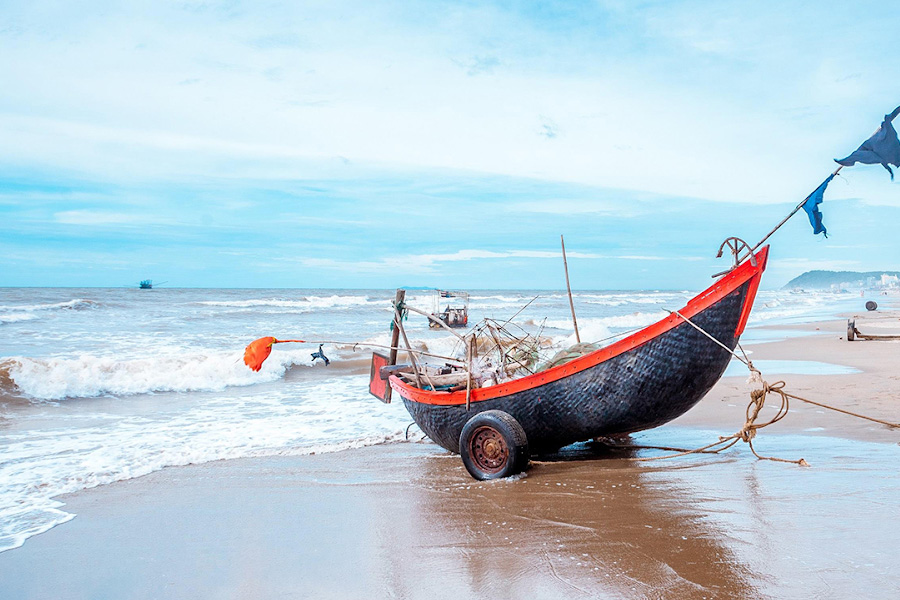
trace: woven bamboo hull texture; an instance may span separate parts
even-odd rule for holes
[[[407,409],[416,423],[434,442],[453,452],[459,452],[459,435],[467,420],[480,411],[498,409],[509,413],[524,427],[531,452],[554,450],[569,444],[599,436],[629,433],[659,426],[683,414],[697,403],[721,377],[732,355],[688,323],[682,323],[671,330],[633,349],[585,370],[560,380],[500,398],[473,403],[467,412],[465,406],[436,406],[403,399]],[[735,334],[749,284],[745,284],[690,320],[733,350],[739,340]]]

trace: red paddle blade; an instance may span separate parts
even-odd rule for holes
[[[256,340],[252,342],[246,347],[244,355],[244,363],[252,370],[258,372],[261,368],[263,363],[271,353],[273,344],[278,342],[275,337],[268,336]]]

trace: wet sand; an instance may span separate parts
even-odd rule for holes
[[[795,402],[787,418],[761,432],[754,445],[763,454],[808,460],[810,467],[756,460],[744,443],[718,456],[698,455],[665,461],[637,462],[628,459],[659,452],[585,444],[534,462],[530,471],[512,480],[476,482],[467,475],[458,458],[429,443],[399,443],[324,455],[233,460],[164,470],[145,477],[61,497],[76,518],[26,542],[23,547],[0,554],[0,598],[707,598],[886,598],[900,595],[896,564],[900,532],[900,431]],[[863,373],[848,375],[763,374],[769,382],[784,379],[791,393],[892,421],[900,420],[897,366],[900,362],[900,342],[845,342],[846,319],[797,326],[818,334],[747,347],[753,360],[806,360],[853,366]],[[670,425],[630,437],[631,445],[698,446],[741,428],[750,388],[742,377],[727,377],[692,411]]]

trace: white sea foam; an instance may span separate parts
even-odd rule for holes
[[[600,333],[604,332],[608,336],[612,329],[628,329],[644,327],[666,317],[668,313],[664,311],[648,313],[638,312],[625,315],[605,317],[583,318],[578,318],[579,330],[593,328]],[[542,324],[547,328],[561,330],[574,330],[572,319],[552,319],[540,320],[532,319],[525,321],[527,325],[538,326]],[[583,334],[582,339],[587,339]]]
[[[99,305],[97,302],[90,300],[81,298],[78,298],[63,302],[28,305],[0,305],[0,310],[30,312],[65,309],[76,309],[93,308]]]
[[[764,291],[759,293],[756,300],[748,322],[752,325],[775,323],[786,323],[798,318],[807,321],[831,318],[839,312],[852,309],[858,302],[860,298],[828,292],[787,293],[783,291]]]
[[[603,319],[590,319],[583,322],[579,320],[579,333],[581,341],[586,343],[609,342],[612,333],[605,323]],[[571,334],[558,343],[563,348],[574,345],[578,341],[573,330]]]
[[[0,324],[5,323],[12,323],[33,320],[40,317],[32,312],[22,312],[20,313],[16,313],[0,314]]]
[[[27,538],[72,518],[54,496],[121,480],[142,476],[167,466],[184,465],[238,457],[319,453],[399,440],[409,419],[400,402],[390,405],[375,404],[353,385],[333,380],[296,389],[290,394],[244,395],[238,398],[217,398],[198,402],[192,409],[164,415],[94,416],[91,424],[46,430],[37,435],[33,432],[11,433],[5,436],[4,455],[0,468],[0,551],[20,546]]]
[[[336,309],[357,307],[366,305],[370,303],[368,296],[348,296],[332,295],[330,296],[313,296],[290,299],[275,298],[259,299],[212,301],[203,301],[198,304],[209,306],[240,308],[256,308],[267,307],[289,309],[304,312],[326,309]]]
[[[75,358],[44,358],[10,357],[0,361],[0,366],[5,367],[9,378],[22,393],[33,399],[44,400],[111,395],[128,395],[157,392],[219,391],[231,386],[247,386],[281,378],[289,367],[295,364],[312,364],[310,353],[305,350],[275,351],[257,374],[244,366],[241,353],[219,352],[165,355],[123,360],[110,356],[83,355]]]
[[[54,311],[65,310],[78,310],[96,308],[99,304],[90,300],[80,298],[76,298],[68,301],[62,302],[39,304],[5,305],[0,305],[0,324],[7,324],[33,320],[41,318],[41,315]]]
[[[517,303],[525,304],[534,297],[517,296],[487,295],[485,296],[470,296],[470,302],[475,303],[474,302],[492,304],[519,304]]]

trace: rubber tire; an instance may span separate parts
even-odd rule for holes
[[[877,308],[877,303],[873,301],[867,301],[865,304],[865,308],[869,311],[875,311]]]
[[[470,418],[461,431],[459,445],[461,458],[467,470],[474,479],[481,480],[488,480],[508,477],[519,473],[528,467],[529,455],[527,437],[521,425],[508,413],[498,410],[488,410],[477,414]],[[492,428],[502,439],[508,451],[508,459],[497,469],[483,469],[471,455],[471,444],[473,436],[484,427]]]

